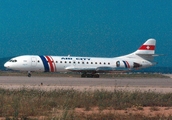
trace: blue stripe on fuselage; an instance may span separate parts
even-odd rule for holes
[[[126,68],[128,68],[126,63],[127,62],[123,61],[125,65]]]
[[[39,56],[41,59],[43,63],[45,72],[49,72],[49,66],[47,61],[44,56]]]

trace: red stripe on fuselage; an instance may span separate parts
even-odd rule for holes
[[[153,45],[143,45],[138,49],[141,50],[155,50],[155,46]]]
[[[56,71],[54,69],[53,62],[48,55],[47,57],[46,55],[46,59],[47,59],[50,66],[50,71],[52,72]]]
[[[56,70],[56,66],[55,62],[51,56],[49,56],[53,62],[54,66],[54,73]]]
[[[130,66],[128,62],[126,61],[128,68],[130,68]]]

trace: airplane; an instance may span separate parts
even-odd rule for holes
[[[124,71],[122,72],[130,71],[135,69],[137,70],[138,69],[150,67],[156,64],[153,60],[155,56],[159,56],[155,54],[155,52],[156,40],[152,38],[147,40],[144,44],[140,46],[138,50],[129,54],[122,56],[109,58],[93,57],[74,57],[69,55],[67,56],[58,56],[38,55],[24,55],[12,58],[3,65],[8,69],[16,70],[21,71],[27,71],[28,73],[28,77],[31,77],[31,72],[33,71],[48,72],[69,72],[67,71],[77,72],[81,73],[81,77],[90,77],[99,78],[99,74],[102,73],[110,73]]]

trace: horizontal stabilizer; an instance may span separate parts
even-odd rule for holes
[[[160,56],[164,56],[164,54],[154,54],[151,56],[155,57]]]
[[[163,56],[165,54],[137,54],[135,55],[142,56],[149,56],[154,57],[159,56]]]

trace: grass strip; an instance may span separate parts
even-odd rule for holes
[[[52,118],[57,119],[78,119],[76,118],[85,119],[101,119],[105,118],[109,119],[121,117],[132,118],[136,118],[136,115],[122,116],[117,114],[115,115],[111,113],[103,114],[99,115],[94,113],[95,114],[91,114],[85,115],[77,114],[74,112],[75,108],[84,108],[88,112],[91,108],[98,107],[100,111],[110,108],[114,110],[124,110],[131,107],[135,106],[144,107],[148,106],[154,108],[157,106],[170,107],[172,106],[172,93],[159,93],[151,91],[146,91],[142,92],[138,90],[131,92],[124,91],[120,90],[108,91],[104,90],[86,91],[79,91],[72,89],[67,90],[61,89],[49,91],[45,91],[33,89],[28,89],[24,88],[17,90],[8,90],[0,88],[0,117],[4,117],[9,119],[11,118],[15,119],[22,118],[30,118],[34,116],[46,116],[47,119]],[[143,118],[146,116],[137,115],[141,117],[139,118]],[[162,117],[166,118],[165,116]],[[163,116],[158,116],[161,117]]]

